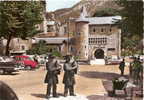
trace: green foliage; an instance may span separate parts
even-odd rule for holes
[[[40,24],[42,21],[43,20],[41,12],[43,12],[43,8],[41,2],[36,1],[38,2],[30,1],[32,2],[20,1],[22,2],[17,1],[13,2],[14,1],[5,1],[1,2],[0,3],[1,7],[0,8],[1,22],[0,24],[1,28],[0,32],[0,36],[2,36],[6,38],[10,34],[12,34],[13,37],[24,37],[24,38],[29,36],[33,36],[36,32],[37,30],[35,25]]]
[[[137,59],[136,58],[132,64],[132,72],[133,70],[132,74],[133,73],[132,77],[134,81],[135,84],[137,84],[140,82],[141,84],[142,80],[140,80],[144,78],[142,78],[143,76],[143,66],[141,62]],[[139,79],[139,82],[138,81]]]
[[[137,60],[135,60],[132,65],[133,69],[140,69],[142,66],[141,62]]]
[[[119,14],[118,11],[118,10],[110,8],[106,8],[108,9],[103,9],[97,12],[93,15],[93,17],[97,17],[108,16],[114,16]]]
[[[140,39],[136,37],[136,36],[135,34],[132,38],[128,37],[123,37],[122,40],[122,49],[123,47],[124,51],[122,51],[122,56],[127,56],[137,54],[142,54],[143,49],[138,47],[141,46],[140,42],[142,42],[138,40]]]
[[[58,57],[60,57],[61,59],[62,56],[60,52],[55,49],[55,46],[47,46],[46,42],[41,40],[40,42],[39,40],[39,43],[34,45],[31,49],[27,51],[27,54],[33,55],[37,54],[40,55],[50,53],[55,56]]]
[[[28,49],[27,54],[34,55],[35,54],[42,55],[43,54],[47,54],[49,49],[48,48],[45,42],[46,41],[39,41],[39,43],[37,44],[29,50]]]
[[[133,1],[125,0],[119,0],[115,2],[117,3],[117,4],[122,7],[122,8],[119,13],[123,17],[121,22],[120,26],[122,30],[122,47],[125,51],[121,52],[124,54],[122,55],[126,55],[141,54],[142,52],[142,45],[139,49],[139,47],[141,43],[140,43],[143,37],[143,8],[143,4],[142,0]]]
[[[28,1],[30,2],[24,1],[1,1],[0,4],[0,37],[3,37],[8,40],[7,45],[7,50],[6,50],[7,52],[9,48],[9,44],[12,37],[20,37],[24,39],[27,37],[31,37],[39,32],[39,30],[37,30],[36,25],[41,23],[43,19],[42,13],[43,11],[43,6],[42,2],[38,1]]]
[[[81,57],[78,56],[74,56],[74,59],[77,60]]]
[[[55,50],[52,52],[52,56],[53,54],[54,56],[62,58],[62,56],[60,52]]]
[[[122,29],[122,33],[125,33],[122,35],[126,36],[130,36],[129,37],[134,35],[136,34],[141,38],[142,38],[143,28],[143,1],[141,0],[135,1],[123,0],[119,0],[117,1],[116,1],[119,6],[120,4],[120,6],[124,8],[122,10],[121,8],[120,14],[123,18],[122,23],[122,27],[121,25]]]

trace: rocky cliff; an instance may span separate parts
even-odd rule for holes
[[[69,18],[75,18],[79,17],[82,7],[85,6],[89,16],[92,16],[97,12],[101,10],[108,9],[110,8],[118,10],[120,7],[118,7],[118,5],[112,0],[81,0],[80,2],[75,5],[71,8],[60,9],[55,11],[56,12],[52,12],[48,14],[54,14],[56,19],[62,22],[64,22]]]

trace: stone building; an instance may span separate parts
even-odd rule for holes
[[[121,20],[121,16],[117,16],[99,17],[87,17],[86,15],[86,11],[84,8],[83,11],[78,19],[75,19],[75,27],[73,27],[75,31],[74,38],[75,36],[75,44],[74,42],[73,47],[74,51],[73,52],[75,56],[79,56],[80,59],[100,59],[104,59],[105,56],[115,56],[119,57],[121,54],[121,30],[116,23],[117,22],[120,20]]]

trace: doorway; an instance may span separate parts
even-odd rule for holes
[[[95,58],[98,59],[104,59],[104,51],[101,49],[97,49],[94,54]]]

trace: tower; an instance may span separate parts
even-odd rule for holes
[[[79,19],[76,20],[76,31],[75,38],[76,42],[75,40],[76,55],[77,57],[78,55],[79,59],[83,59],[87,60],[88,58],[88,40],[89,26],[89,21],[87,21],[86,17],[85,19],[86,15],[85,16],[86,12],[86,11],[84,7],[83,7],[82,11],[83,10],[79,18]]]

